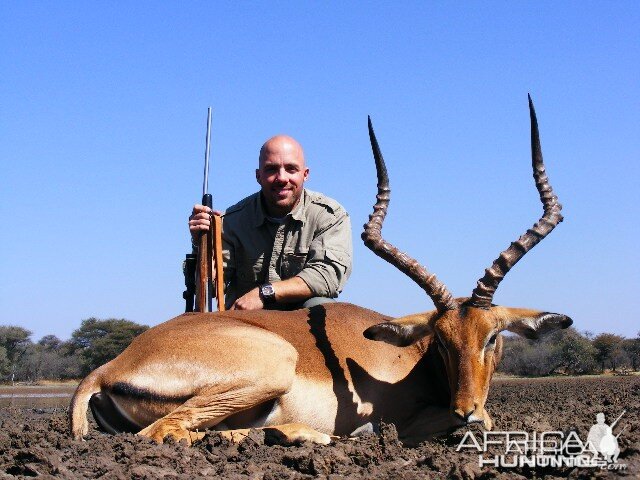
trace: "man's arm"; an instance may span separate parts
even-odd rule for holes
[[[291,303],[303,301],[313,296],[312,292],[306,283],[300,277],[295,277],[285,280],[272,283],[275,294],[275,299],[277,303]],[[246,310],[263,309],[264,305],[263,301],[259,294],[259,288],[256,287],[238,299],[230,309]]]
[[[348,214],[341,208],[324,229],[315,237],[310,246],[304,267],[296,276],[306,283],[313,296],[336,298],[343,288],[351,272],[352,262],[352,241],[351,224]]]

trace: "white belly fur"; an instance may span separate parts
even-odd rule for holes
[[[263,426],[271,426],[289,423],[302,423],[322,433],[333,434],[337,415],[338,401],[333,390],[333,385],[329,382],[321,382],[297,376],[294,381],[289,392],[276,401],[273,408],[266,418]],[[373,407],[369,402],[362,402],[350,384],[349,389],[353,394],[352,399],[360,416],[367,417],[371,412]]]
[[[265,420],[264,426],[271,426],[289,423],[302,423],[314,429],[324,433],[333,433],[338,403],[330,383],[322,383],[296,376],[289,392],[284,395],[275,403],[273,408]]]

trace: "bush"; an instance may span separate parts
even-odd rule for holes
[[[498,367],[498,371],[521,376],[542,376],[556,373],[585,374],[594,372],[598,366],[595,357],[596,351],[589,339],[572,328],[555,332],[540,340],[529,340],[515,336],[505,336],[503,340],[503,359]]]

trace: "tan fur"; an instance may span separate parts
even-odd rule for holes
[[[246,428],[273,428],[285,443],[305,438],[324,443],[330,435],[346,435],[368,422],[382,420],[396,423],[401,437],[409,443],[416,443],[436,433],[444,432],[470,421],[481,421],[490,429],[491,421],[484,408],[490,379],[497,362],[492,352],[482,352],[487,335],[510,324],[509,309],[495,310],[463,309],[442,314],[427,312],[394,320],[367,309],[348,304],[335,303],[292,312],[258,311],[239,311],[184,314],[144,332],[118,357],[91,374],[80,384],[72,402],[70,413],[71,432],[77,440],[87,433],[86,412],[90,396],[97,393],[113,402],[120,415],[139,428],[138,433],[160,442],[168,435],[191,442],[195,432],[213,428],[240,432],[229,436],[237,438]],[[362,332],[386,328],[398,324],[414,345],[404,348],[366,339]],[[446,351],[442,351],[446,372],[428,352],[436,336],[446,343]],[[433,382],[437,377],[448,378],[451,395],[443,398],[442,385]],[[304,427],[282,427],[290,424],[304,424]]]

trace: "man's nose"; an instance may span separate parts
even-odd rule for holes
[[[276,181],[287,183],[287,174],[285,169],[279,169],[277,172],[276,177]]]

